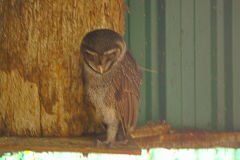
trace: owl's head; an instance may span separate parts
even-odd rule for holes
[[[126,50],[126,45],[122,37],[117,33],[111,30],[105,29],[98,29],[100,30],[95,30],[91,32],[90,32],[83,38],[81,46],[80,51],[83,56],[84,62],[87,66],[88,67],[97,73],[102,74],[106,73],[108,71],[115,65],[120,61],[121,61],[125,54]]]

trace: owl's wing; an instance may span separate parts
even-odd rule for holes
[[[137,120],[138,116],[138,109],[140,97],[140,85],[142,80],[142,76],[140,71],[137,66],[136,62],[132,56],[129,52],[127,52],[125,57],[122,62],[121,66],[121,70],[117,71],[121,73],[116,75],[119,77],[115,79],[114,78],[113,83],[115,90],[116,108],[116,110],[124,131],[124,134],[128,134],[129,131],[133,130],[136,125]]]

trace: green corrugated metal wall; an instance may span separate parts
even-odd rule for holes
[[[144,81],[141,92],[141,101],[139,119],[138,125],[143,125],[148,121],[166,120],[173,128],[189,128],[210,129],[223,131],[240,130],[240,89],[240,0],[129,0],[125,2],[129,9],[129,13],[126,13],[125,38],[129,48],[134,55],[143,72],[144,77]]]

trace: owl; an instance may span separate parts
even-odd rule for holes
[[[84,92],[88,100],[94,105],[96,112],[96,120],[106,125],[107,139],[102,143],[109,144],[113,144],[119,142],[116,138],[117,134],[121,129],[125,136],[125,137],[135,128],[138,116],[138,109],[140,97],[140,93],[139,91],[142,79],[142,76],[135,60],[127,48],[123,38],[117,33],[111,30],[105,29],[99,29],[88,33],[83,39],[81,44],[80,51],[83,61],[83,78]]]

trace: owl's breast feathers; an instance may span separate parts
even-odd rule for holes
[[[115,102],[116,112],[122,126],[125,134],[127,134],[133,130],[135,128],[138,116],[138,109],[140,97],[140,85],[142,81],[142,76],[140,71],[137,66],[136,62],[130,53],[127,51],[125,56],[121,62],[119,66],[120,67],[112,80],[112,85],[115,87],[112,87],[114,95],[116,101]]]

